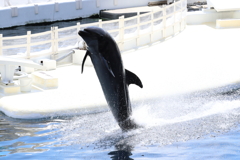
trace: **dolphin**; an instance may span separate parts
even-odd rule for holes
[[[98,27],[88,27],[83,30],[80,30],[78,33],[83,39],[87,45],[87,51],[83,59],[82,68],[82,72],[83,74],[84,63],[88,55],[90,57],[95,70],[101,85],[105,98],[112,113],[118,124],[123,131],[125,131],[136,128],[139,126],[131,119],[132,111],[129,95],[128,88],[129,84],[135,84],[142,88],[143,86],[141,80],[135,74],[124,68],[120,52],[118,47],[116,43],[109,33]]]

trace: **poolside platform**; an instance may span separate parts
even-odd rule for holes
[[[130,85],[129,92],[133,106],[139,103],[144,103],[150,99],[157,99],[169,96],[187,94],[212,89],[218,88],[219,92],[226,91],[233,88],[228,85],[235,85],[239,87],[240,81],[240,71],[238,40],[240,36],[240,29],[238,28],[221,30],[216,28],[216,23],[209,23],[201,25],[188,25],[184,31],[173,37],[169,38],[163,42],[159,42],[143,48],[138,48],[138,50],[123,53],[122,57],[125,68],[136,74],[141,80],[143,84],[143,89],[134,85]],[[27,119],[80,114],[108,109],[107,104],[104,97],[97,77],[93,67],[85,66],[83,74],[81,74],[81,65],[69,65],[60,67],[55,70],[47,71],[50,74],[59,78],[58,89],[40,90],[36,89],[29,93],[7,96],[0,98],[0,110],[10,117]]]
[[[140,7],[126,8],[120,9],[104,10],[100,11],[100,16],[101,18],[114,19],[118,19],[119,17],[124,15],[125,18],[136,16],[138,13],[142,14],[157,10],[162,7],[159,5],[157,6],[148,6]]]

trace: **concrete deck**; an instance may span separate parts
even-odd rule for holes
[[[117,19],[121,16],[124,15],[125,18],[132,17],[132,16],[136,16],[138,12],[141,14],[147,13],[153,10],[156,10],[162,7],[160,6],[154,6],[148,7],[150,6],[143,6],[145,7],[140,7],[126,8],[122,9],[106,10],[100,11],[100,16],[103,18],[113,19]]]
[[[150,99],[158,99],[162,97],[182,94],[220,87],[224,87],[221,89],[233,89],[225,86],[232,84],[239,84],[240,80],[239,45],[240,29],[215,29],[215,24],[210,24],[201,25],[188,25],[185,31],[169,39],[164,42],[155,44],[148,48],[143,48],[134,52],[126,53],[122,56],[125,68],[135,73],[142,80],[143,86],[143,90],[134,85],[130,85],[129,92],[133,106],[140,102],[143,106]],[[59,77],[59,89],[41,91],[33,93],[4,97],[0,99],[0,110],[9,116],[16,118],[40,118],[52,116],[81,114],[93,110],[98,111],[102,109],[107,109],[107,105],[93,67],[85,67],[83,75],[81,72],[81,66],[74,65],[59,68],[51,73]]]

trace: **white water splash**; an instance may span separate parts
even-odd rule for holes
[[[229,98],[231,99],[225,98],[228,96],[202,97],[186,97],[183,96],[179,97],[172,97],[164,99],[158,99],[141,102],[141,104],[133,104],[133,117],[137,123],[144,127],[124,133],[123,133],[112,116],[111,112],[106,112],[98,114],[83,115],[83,116],[72,119],[58,126],[59,132],[59,142],[66,145],[78,144],[79,145],[92,145],[96,147],[105,148],[121,145],[134,147],[141,145],[163,145],[170,144],[175,142],[184,141],[201,138],[205,136],[219,134],[226,132],[239,123],[240,111],[240,100]]]

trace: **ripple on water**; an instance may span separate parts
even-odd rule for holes
[[[43,157],[60,156],[64,158],[97,159],[108,159],[110,158],[115,159],[123,157],[138,159],[154,159],[158,158],[171,159],[177,158],[178,159],[235,159],[239,158],[238,143],[239,135],[238,128],[240,117],[240,103],[239,96],[225,95],[220,95],[207,96],[201,95],[168,97],[159,99],[144,100],[133,104],[133,118],[144,127],[138,129],[123,133],[118,126],[113,117],[110,111],[99,113],[95,113],[73,117],[62,117],[49,119],[35,120],[20,120],[14,119],[1,115],[1,119],[0,123],[1,127],[0,135],[1,143],[1,155],[9,159],[13,159],[19,156],[23,158],[30,157],[43,159]]]

